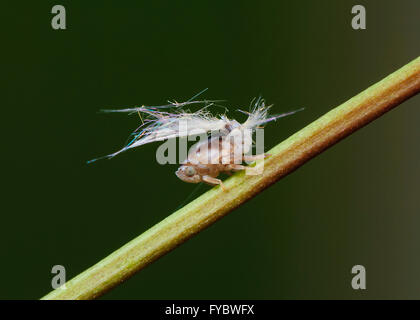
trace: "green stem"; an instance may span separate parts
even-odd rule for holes
[[[56,289],[41,299],[93,299],[103,294],[128,278],[166,253],[172,250],[272,184],[296,169],[307,161],[350,134],[375,119],[420,91],[420,56],[410,63],[341,105],[326,114],[267,152],[272,155],[265,160],[263,174],[259,175],[246,175],[242,172],[234,175],[225,182],[228,191],[223,193],[218,186],[212,189],[171,215],[104,259],[66,283],[66,289]],[[261,166],[263,162],[258,162],[256,166]]]

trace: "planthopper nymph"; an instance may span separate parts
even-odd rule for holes
[[[172,102],[162,106],[144,106],[126,109],[104,110],[106,112],[123,112],[139,114],[141,124],[132,134],[131,141],[119,151],[101,158],[93,159],[87,163],[103,158],[111,158],[122,152],[148,143],[186,137],[197,136],[201,137],[199,141],[189,148],[186,158],[175,173],[178,178],[186,182],[193,183],[204,182],[211,185],[220,185],[223,191],[227,190],[218,176],[222,173],[230,174],[236,171],[246,170],[250,174],[256,174],[253,167],[243,165],[270,156],[264,152],[254,155],[250,154],[255,144],[252,136],[267,123],[296,112],[302,109],[282,114],[269,116],[268,112],[271,106],[266,106],[264,100],[260,98],[255,100],[251,105],[251,110],[247,112],[239,110],[247,115],[247,119],[242,123],[223,115],[213,116],[208,109],[216,104],[216,100],[207,100],[193,101],[196,96],[184,103]],[[202,105],[198,111],[192,112],[184,107],[194,105]]]

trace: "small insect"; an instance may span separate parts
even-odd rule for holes
[[[252,171],[253,168],[243,165],[243,162],[248,162],[266,158],[268,154],[249,155],[254,143],[252,138],[253,132],[267,123],[302,110],[301,109],[282,114],[269,116],[268,112],[271,106],[266,106],[263,99],[259,98],[254,102],[250,112],[239,111],[248,115],[247,120],[241,124],[234,119],[230,120],[226,115],[213,116],[207,109],[219,101],[213,100],[206,100],[192,101],[197,95],[185,103],[171,102],[163,106],[144,106],[126,109],[110,110],[103,110],[107,112],[120,112],[137,113],[140,117],[142,124],[132,133],[132,137],[127,145],[115,153],[89,161],[88,163],[104,158],[111,158],[126,150],[153,142],[176,138],[180,138],[195,135],[199,132],[206,134],[206,138],[193,145],[189,150],[186,158],[175,173],[177,177],[185,182],[192,183],[204,182],[211,185],[218,185],[226,192],[226,188],[218,176],[222,173],[230,174],[235,171],[246,170]],[[195,112],[191,112],[183,107],[195,104],[205,104],[202,108]]]

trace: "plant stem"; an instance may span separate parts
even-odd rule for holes
[[[218,186],[212,189],[171,215],[104,259],[66,283],[66,289],[56,289],[41,299],[92,299],[98,297],[122,282],[166,253],[172,250],[272,184],[293,171],[315,156],[334,144],[419,92],[420,88],[420,56],[410,63],[346,102],[334,109],[279,144],[267,153],[272,155],[265,160],[263,174],[254,176],[246,175],[242,172],[236,174],[225,182],[228,192],[223,192]],[[263,165],[258,161],[257,166]]]

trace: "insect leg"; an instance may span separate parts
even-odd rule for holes
[[[238,171],[245,170],[250,167],[248,167],[243,165],[237,164],[229,164],[227,168],[227,170]]]
[[[272,155],[270,154],[260,154],[258,155],[244,155],[243,160],[247,162],[248,162],[264,159]]]
[[[258,173],[259,171],[258,169],[257,171],[255,167],[251,167],[238,164],[231,164],[226,168],[229,170],[235,171],[248,170],[248,172],[255,172],[254,174]]]
[[[227,191],[227,190],[222,181],[219,179],[209,176],[206,175],[202,177],[202,181],[211,185],[220,185],[222,191]]]

